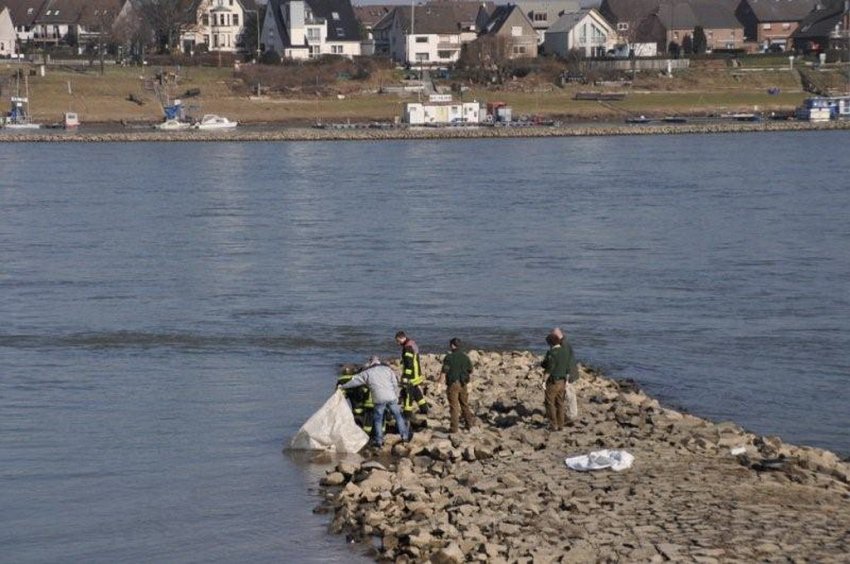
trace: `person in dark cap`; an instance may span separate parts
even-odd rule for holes
[[[555,431],[561,430],[565,424],[565,396],[570,404],[570,417],[571,423],[577,416],[577,405],[574,391],[568,380],[574,381],[578,374],[577,367],[571,347],[566,341],[564,334],[560,328],[556,328],[545,338],[549,348],[541,365],[546,374],[544,401],[550,430]],[[569,385],[569,395],[567,389]]]

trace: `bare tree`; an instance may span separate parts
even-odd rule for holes
[[[151,28],[156,39],[158,50],[169,54],[178,43],[181,35],[195,27],[196,19],[197,0],[135,0],[135,5],[141,17]]]
[[[470,43],[464,45],[460,61],[461,65],[468,67],[495,70],[510,57],[507,41],[503,37],[488,35],[484,35]]]

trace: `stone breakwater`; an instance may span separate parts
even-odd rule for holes
[[[816,123],[789,121],[783,121],[758,123],[738,122],[709,122],[686,124],[630,125],[568,125],[557,127],[469,127],[374,129],[323,129],[290,127],[254,129],[250,126],[230,131],[210,132],[195,131],[167,132],[152,130],[139,130],[103,133],[71,132],[46,132],[14,133],[0,131],[0,142],[86,142],[90,143],[109,142],[260,142],[283,141],[358,141],[514,138],[604,136],[705,134],[790,131],[843,130],[850,129],[850,121]]]
[[[341,461],[321,480],[325,500],[316,512],[332,512],[332,530],[367,544],[377,560],[451,562],[580,562],[595,561],[652,562],[675,561],[711,563],[723,561],[848,562],[850,555],[850,466],[828,451],[785,444],[778,438],[753,435],[732,423],[715,423],[665,408],[627,382],[616,382],[584,367],[577,388],[580,417],[573,427],[553,434],[545,429],[539,357],[526,352],[488,353],[471,352],[476,368],[470,388],[471,403],[480,425],[472,431],[448,435],[448,410],[442,386],[431,383],[429,393],[433,406],[425,427],[407,445],[391,434],[381,451],[369,451],[367,461]],[[604,448],[625,449],[636,457],[632,468],[618,473],[607,470],[583,473],[567,469],[563,458]],[[423,356],[423,372],[430,377],[439,371],[438,357]]]

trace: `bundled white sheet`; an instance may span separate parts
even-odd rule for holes
[[[356,453],[368,443],[370,437],[355,422],[352,412],[342,391],[337,390],[326,402],[322,407],[309,418],[290,441],[289,448],[295,450],[323,450],[340,453]]]
[[[615,471],[621,471],[630,468],[634,460],[634,456],[623,450],[605,450],[594,451],[589,454],[566,458],[565,462],[568,467],[574,470],[581,471],[586,471],[606,469],[611,469]]]

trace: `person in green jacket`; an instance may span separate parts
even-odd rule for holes
[[[565,340],[562,331],[557,328],[545,338],[550,347],[541,365],[546,374],[544,401],[550,430],[559,431],[565,426],[565,398],[568,379],[573,380],[577,374],[577,367],[571,347]],[[578,416],[573,393],[570,408],[571,420]]]
[[[445,382],[447,397],[450,409],[450,433],[457,433],[459,429],[459,419],[462,414],[467,428],[471,430],[475,425],[475,419],[469,406],[467,387],[473,368],[471,360],[461,349],[461,341],[457,337],[450,340],[450,353],[446,355],[443,361],[440,377],[440,382]]]

